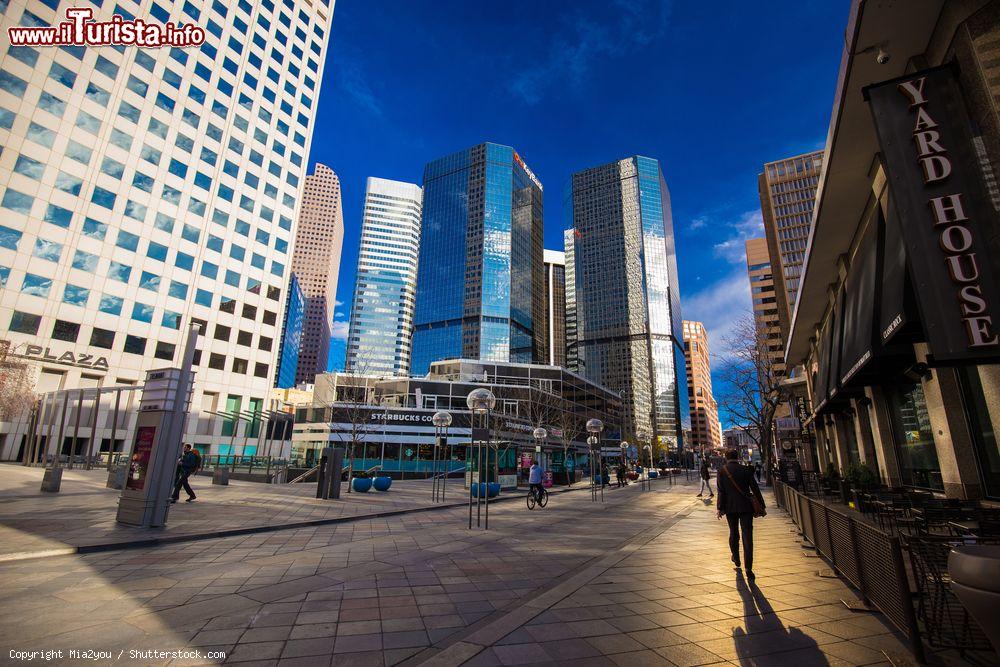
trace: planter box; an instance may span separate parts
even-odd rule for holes
[[[352,480],[352,487],[354,491],[363,493],[368,491],[372,488],[373,480],[370,478],[357,478],[357,477]]]

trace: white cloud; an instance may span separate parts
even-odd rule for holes
[[[646,46],[664,33],[670,13],[672,0],[617,0],[609,7],[616,19],[610,20],[603,16],[588,16],[578,13],[566,17],[567,28],[549,36],[549,51],[532,66],[524,68],[508,85],[512,93],[528,104],[537,104],[546,93],[551,91],[555,82],[566,82],[575,89],[580,89],[593,65],[603,59],[620,57],[632,53],[639,47]]]
[[[688,227],[690,231],[701,229],[707,225],[707,220],[703,217],[699,217],[692,220]]]
[[[331,336],[332,339],[346,341],[348,337],[349,329],[349,323],[344,321],[334,321]]]
[[[722,224],[729,229],[729,236],[713,246],[713,252],[716,258],[722,259],[731,264],[745,264],[745,241],[750,238],[763,236],[764,232],[763,227],[762,212],[758,209],[744,212],[736,221]]]
[[[748,277],[745,271],[737,269],[718,281],[698,291],[684,297],[682,303],[684,319],[703,322],[709,337],[709,349],[712,357],[725,356],[726,351],[724,342],[732,333],[737,323],[751,311],[752,303]],[[713,358],[712,366],[717,365]]]

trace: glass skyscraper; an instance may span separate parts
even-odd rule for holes
[[[367,181],[356,282],[351,312],[345,371],[352,373],[383,376],[400,376],[409,374],[421,213],[422,189],[414,184],[370,177]]]
[[[567,257],[567,272],[572,264],[575,275],[574,297],[577,362],[580,374],[622,394],[625,405],[625,439],[640,443],[655,441],[673,451],[683,446],[683,431],[690,428],[690,419],[673,228],[668,190],[656,159],[635,156],[573,174],[571,186],[573,237],[566,250],[573,253],[572,263]]]
[[[545,315],[542,231],[542,185],[513,148],[486,142],[429,163],[424,170],[424,197],[417,282],[411,373],[415,375],[426,374],[432,361],[459,357],[492,361],[529,362],[542,360],[546,344],[539,323]]]
[[[296,374],[302,337],[305,309],[305,297],[295,274],[292,272],[289,284],[278,358],[278,368],[274,387],[282,389],[293,388],[296,384]]]

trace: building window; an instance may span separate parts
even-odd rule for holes
[[[256,377],[266,378],[268,371],[268,365],[265,363],[261,363],[259,362],[255,364],[254,375]]]
[[[174,344],[161,341],[158,341],[155,348],[154,357],[160,359],[171,361],[173,360],[176,346]]]
[[[217,353],[211,353],[209,359],[208,367],[212,369],[221,370],[225,370],[225,355]]]
[[[996,411],[996,405],[991,406],[986,397],[983,379],[996,378],[998,366],[961,366],[956,369],[960,382],[963,400],[968,417],[986,497],[1000,499],[1000,444],[997,437],[996,418],[990,413]]]
[[[220,324],[216,324],[214,335],[213,337],[217,340],[227,341],[228,342],[231,336],[231,327]]]
[[[14,332],[32,335],[36,335],[40,326],[41,316],[22,312],[15,310],[12,315],[9,329]]]
[[[144,354],[147,341],[147,338],[127,334],[124,346],[124,351],[131,354],[142,355]]]
[[[248,364],[247,360],[235,358],[233,358],[232,372],[240,374],[246,374],[247,372]]]
[[[70,342],[76,342],[79,334],[80,326],[79,324],[61,320],[56,320],[53,329],[52,338],[59,340]]]
[[[90,345],[94,347],[98,347],[106,349],[112,349],[115,337],[115,332],[110,330],[95,327],[92,331]]]
[[[252,342],[252,333],[247,331],[238,331],[237,336],[237,345],[249,347]]]
[[[886,397],[891,418],[893,437],[903,483],[908,486],[943,491],[943,483],[928,412],[921,383],[914,384],[892,385],[886,387]]]

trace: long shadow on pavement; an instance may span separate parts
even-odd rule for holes
[[[740,665],[758,667],[778,665],[790,661],[795,663],[797,667],[817,667],[828,666],[829,662],[816,641],[796,627],[785,627],[762,591],[752,582],[747,582],[741,570],[736,571],[736,587],[744,606],[744,626],[733,629],[733,638]],[[794,651],[792,660],[788,651]]]

